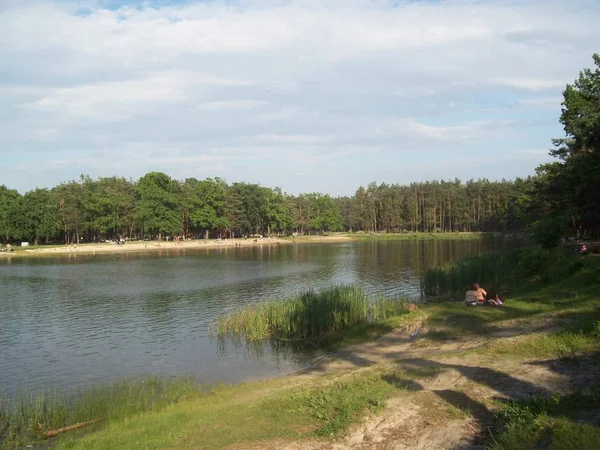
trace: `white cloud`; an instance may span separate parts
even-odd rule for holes
[[[497,84],[503,86],[520,89],[536,91],[552,88],[556,88],[563,87],[566,83],[562,80],[557,80],[539,79],[520,77],[494,77],[489,80],[490,84]]]
[[[293,191],[304,188],[284,184],[295,172],[294,163],[308,167],[303,173],[312,173],[311,190],[328,185],[317,177],[336,179],[350,188],[367,176],[378,179],[375,163],[398,158],[384,168],[397,167],[401,157],[408,163],[429,165],[426,153],[471,149],[497,158],[497,153],[542,148],[561,132],[557,123],[562,89],[584,67],[590,67],[594,44],[600,41],[600,10],[594,0],[527,0],[520,2],[462,0],[433,2],[345,0],[321,2],[315,0],[186,2],[176,3],[144,1],[110,10],[102,0],[33,0],[26,2],[6,0],[0,7],[1,108],[0,163],[24,169],[3,175],[7,184],[22,189],[31,188],[24,159],[34,156],[46,170],[43,183],[52,185],[87,171],[93,176],[119,173],[138,177],[143,170],[171,170],[175,176],[219,175],[229,179],[245,179],[259,158],[268,160],[272,171],[257,170],[263,185],[278,183]],[[320,172],[309,167],[343,161],[349,166]],[[533,117],[519,116],[522,108],[542,115]]]

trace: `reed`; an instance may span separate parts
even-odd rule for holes
[[[0,439],[3,449],[21,448],[27,444],[43,439],[47,432],[71,425],[99,418],[104,423],[129,417],[145,411],[158,411],[169,405],[186,399],[197,398],[207,393],[206,389],[195,378],[165,378],[153,377],[142,381],[133,381],[119,382],[111,385],[95,387],[87,390],[80,389],[75,392],[68,392],[63,389],[47,389],[36,393],[22,391],[11,397],[4,395],[0,398]]]
[[[585,264],[583,260],[572,252],[567,252],[563,249],[556,249],[551,251],[534,248],[527,248],[495,253],[472,256],[437,267],[427,269],[422,276],[421,287],[422,294],[429,296],[437,296],[452,295],[464,292],[467,287],[478,281],[489,293],[502,292],[509,286],[513,289],[521,287],[523,283],[539,281],[549,283],[562,280],[582,269]]]
[[[263,341],[271,338],[285,340],[316,341],[320,338],[365,322],[383,320],[394,315],[399,315],[407,312],[407,303],[402,300],[387,299],[381,296],[371,300],[360,288],[353,286],[335,286],[320,291],[308,290],[292,298],[251,305],[219,318],[213,326],[213,333],[220,337],[241,338],[248,342]]]

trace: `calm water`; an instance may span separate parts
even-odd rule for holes
[[[380,241],[376,242],[220,249],[209,251],[164,251],[160,254],[133,254],[48,258],[0,260],[0,381],[2,388],[10,393],[20,388],[35,390],[48,385],[68,388],[153,375],[195,375],[207,382],[247,380],[288,373],[311,364],[316,355],[298,353],[289,355],[276,354],[266,348],[261,357],[232,345],[222,348],[209,335],[209,324],[218,316],[244,304],[285,297],[306,289],[351,283],[361,285],[368,292],[382,292],[390,296],[404,295],[419,296],[419,272],[432,265],[486,250],[500,243],[473,241]]]

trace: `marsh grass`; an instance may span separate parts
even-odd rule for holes
[[[219,318],[212,328],[212,333],[221,338],[229,337],[243,339],[250,342],[272,339],[316,342],[328,336],[361,324],[383,321],[391,317],[407,313],[407,302],[403,300],[394,300],[379,296],[371,300],[360,288],[352,286],[336,286],[319,291],[310,290],[288,299],[251,305]]]
[[[43,439],[44,435],[48,431],[98,418],[104,423],[129,417],[145,411],[158,411],[169,405],[186,399],[197,398],[207,394],[207,390],[195,378],[160,378],[155,377],[140,381],[119,382],[112,385],[96,387],[86,390],[81,389],[73,393],[58,389],[47,389],[37,393],[19,392],[13,397],[3,396],[0,400],[0,438],[2,442],[2,448],[20,448],[27,443]]]
[[[507,289],[516,290],[521,290],[526,284],[540,282],[547,284],[566,279],[584,268],[587,262],[574,253],[565,249],[545,250],[533,248],[521,249],[473,256],[425,270],[421,283],[421,290],[424,295],[443,298],[455,295],[463,295],[466,289],[473,283],[478,282],[492,295],[497,292],[505,293]]]

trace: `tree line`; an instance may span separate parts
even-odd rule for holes
[[[570,233],[600,235],[600,56],[595,54],[593,58],[596,70],[583,69],[575,83],[566,87],[560,121],[564,125],[565,137],[553,140],[555,147],[551,152],[559,161],[537,167],[535,176],[513,180],[491,181],[485,179],[464,181],[456,180],[413,183],[408,185],[375,183],[357,189],[354,195],[335,198],[321,193],[290,195],[279,189],[243,182],[229,183],[219,178],[176,180],[161,172],[151,172],[134,181],[119,177],[103,177],[95,179],[83,175],[77,180],[62,183],[51,189],[38,188],[23,194],[0,185],[0,241],[29,241],[34,243],[96,241],[119,238],[144,239],[178,235],[203,238],[338,231],[392,232],[518,231],[533,228],[549,247],[562,237]]]
[[[480,180],[462,183],[458,180],[415,183],[408,185],[371,183],[366,188],[359,187],[354,196],[334,198],[326,194],[314,193],[290,195],[277,188],[270,188],[248,183],[228,183],[218,178],[176,180],[164,173],[150,172],[134,182],[121,177],[105,177],[94,179],[83,175],[77,180],[63,183],[51,189],[38,188],[23,194],[0,185],[0,232],[3,241],[29,241],[33,243],[96,241],[119,238],[141,239],[146,238],[162,239],[173,235],[208,238],[300,233],[319,233],[329,231],[403,232],[496,231],[520,230],[525,222],[525,210],[519,206],[522,198],[533,184],[533,178],[496,182]]]

